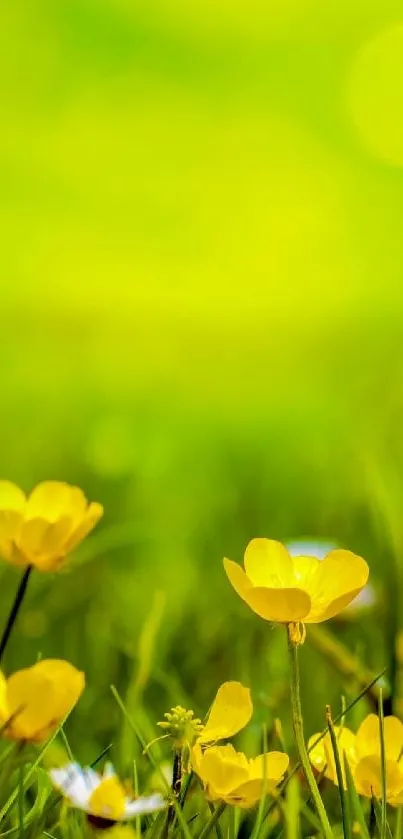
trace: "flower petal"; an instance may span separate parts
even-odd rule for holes
[[[328,732],[315,747],[311,748],[321,734],[317,733],[310,738],[308,744],[309,757],[312,764],[318,772],[324,772],[325,776],[337,785],[337,775],[334,754],[331,739]],[[334,729],[336,736],[338,745],[338,749],[342,765],[343,780],[345,784],[344,765],[343,755],[345,754],[352,770],[354,770],[356,763],[355,735],[351,730],[344,726],[341,728],[336,725]]]
[[[42,518],[49,522],[54,522],[63,517],[68,517],[78,522],[84,517],[87,507],[87,501],[83,491],[79,488],[68,484],[64,482],[52,481],[46,481],[37,485],[31,493],[28,498],[26,509],[26,518]]]
[[[249,688],[244,687],[241,683],[234,681],[223,683],[218,691],[210,711],[207,722],[198,741],[200,743],[211,743],[223,739],[230,738],[244,728],[251,718],[253,709]]]
[[[168,805],[160,793],[156,793],[145,797],[140,797],[127,803],[125,809],[125,818],[132,818],[138,815],[152,813],[164,809]]]
[[[89,503],[89,505],[84,517],[77,527],[68,538],[64,547],[65,552],[69,552],[75,548],[94,528],[103,515],[104,510],[102,505],[96,502]]]
[[[356,735],[356,743],[357,753],[360,758],[372,755],[380,755],[380,736],[379,719],[377,715],[373,714],[369,714],[361,724]],[[397,717],[393,716],[387,716],[384,720],[384,737],[386,758],[390,760],[398,760],[403,748],[403,725]]]
[[[333,550],[318,564],[316,573],[311,576],[307,582],[307,589],[310,595],[312,603],[311,611],[306,618],[306,622],[321,622],[334,616],[349,604],[364,587],[368,579],[369,569],[365,560],[349,551],[343,550]]]
[[[371,755],[363,758],[359,761],[354,774],[355,785],[358,793],[371,798],[373,794],[377,798],[381,798],[382,792],[382,782],[381,763],[380,756]],[[399,795],[403,789],[403,774],[397,762],[393,760],[386,760],[386,793],[387,799]]]
[[[287,754],[279,751],[272,751],[258,756],[250,761],[250,779],[266,779],[277,783],[281,781],[289,765],[289,758]]]
[[[21,524],[26,501],[26,496],[20,488],[11,482],[2,480],[0,483],[0,555],[6,559],[11,559],[12,549],[11,541],[15,539],[19,531]]]
[[[246,601],[246,593],[252,589],[252,585],[245,572],[239,564],[225,557],[223,561],[225,571],[230,582],[237,593],[242,599]]]
[[[261,617],[269,621],[282,623],[297,622],[305,619],[309,612],[311,607],[311,601],[309,595],[300,589],[296,588],[285,588],[281,589],[275,588],[252,588],[246,592],[244,599],[248,605]]]
[[[27,561],[42,570],[50,570],[51,567],[57,565],[59,560],[64,554],[64,544],[72,528],[73,524],[72,520],[65,517],[53,523],[49,523],[46,519],[40,518],[32,518],[23,522],[17,542],[17,547],[21,554],[26,557]]]
[[[309,591],[309,586],[313,576],[317,573],[320,560],[312,556],[305,556],[299,555],[292,558],[294,571],[294,577],[298,585],[305,590]]]
[[[290,555],[287,550],[280,542],[263,538],[255,538],[249,542],[245,552],[244,563],[246,573],[253,586],[271,588],[292,587],[294,584],[293,571],[293,562]]]
[[[198,767],[198,773],[207,789],[208,796],[214,799],[221,798],[229,793],[241,784],[249,779],[249,773],[248,762],[244,754],[235,752],[232,746],[228,745],[226,746],[213,746],[205,751]]]
[[[230,805],[240,807],[244,809],[249,809],[255,806],[262,796],[264,789],[264,782],[260,779],[251,779],[231,791],[231,793],[224,798]],[[273,787],[268,781],[265,792],[268,795]]]
[[[7,696],[7,681],[1,670],[0,672],[0,726],[2,725],[9,719],[10,715]]]
[[[101,777],[93,769],[83,769],[77,762],[67,764],[67,765],[61,768],[51,770],[49,774],[54,785],[73,806],[86,811],[88,807],[89,796],[101,781]]]

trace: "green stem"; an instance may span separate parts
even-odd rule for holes
[[[14,601],[5,626],[0,642],[0,661],[1,661],[10,636],[18,616],[26,591],[31,573],[33,569],[32,566],[28,565],[25,570],[22,576],[15,596]]]
[[[319,790],[314,777],[305,743],[303,727],[303,722],[300,698],[300,689],[298,655],[298,648],[299,644],[294,642],[291,638],[289,632],[288,641],[291,677],[291,698],[294,735],[300,762],[305,775],[313,802],[317,812],[325,839],[333,839],[333,834]]]
[[[210,819],[201,832],[198,839],[207,839],[212,831],[215,827],[219,819],[223,813],[226,807],[226,802],[221,802],[216,808]]]

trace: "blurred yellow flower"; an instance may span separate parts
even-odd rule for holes
[[[270,752],[250,760],[242,753],[236,752],[232,745],[218,746],[213,746],[203,751],[200,745],[196,744],[193,753],[193,767],[203,783],[207,797],[212,801],[221,800],[231,805],[246,808],[252,807],[261,799],[262,795],[272,792],[283,778],[290,760],[286,754],[279,752]]]
[[[84,674],[67,661],[54,659],[38,661],[34,666],[16,672],[7,679],[0,673],[0,725],[4,727],[3,735],[9,739],[32,742],[40,742],[46,740],[54,731],[66,715],[74,706],[83,692],[85,684]]]
[[[62,482],[48,481],[38,484],[28,497],[19,487],[7,480],[0,482],[0,555],[9,562],[18,565],[31,565],[42,571],[53,571],[59,568],[67,554],[75,548],[95,526],[104,513],[101,503],[89,503],[81,489]]]
[[[343,752],[346,755],[358,793],[363,796],[381,798],[382,793],[381,770],[381,749],[378,717],[374,714],[369,714],[360,726],[356,734],[346,727],[335,729],[341,761],[343,766]],[[386,767],[386,790],[388,802],[394,806],[403,805],[403,758],[401,757],[403,749],[403,725],[400,720],[393,716],[387,716],[384,721],[384,732]],[[316,734],[310,738],[308,745],[312,765],[337,785],[337,777],[333,752],[329,733],[324,737],[317,746],[311,748],[320,735]]]
[[[356,597],[366,584],[369,573],[368,566],[364,559],[347,550],[331,550],[322,561],[312,556],[291,556],[287,549],[280,543],[272,540],[259,538],[251,540],[246,549],[244,560],[245,571],[239,564],[224,558],[224,567],[231,584],[242,599],[261,617],[269,621],[290,624],[321,622],[333,617],[342,610]]]

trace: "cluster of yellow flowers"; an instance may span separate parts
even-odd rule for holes
[[[81,489],[62,482],[49,481],[39,484],[27,497],[19,487],[9,481],[0,481],[0,555],[10,563],[25,567],[24,590],[30,572],[35,569],[45,573],[59,570],[68,555],[93,529],[103,514],[103,506],[97,503],[89,503]],[[12,674],[7,680],[0,671],[0,720],[3,736],[25,743],[39,743],[45,741],[58,727],[76,704],[84,689],[85,683],[84,674],[67,661],[54,659],[40,661],[34,665]],[[111,766],[107,766],[102,776],[90,768],[83,769],[77,764],[68,764],[65,768],[53,770],[50,774],[55,785],[72,805],[85,811],[95,824],[110,826],[121,820],[133,818],[144,813],[155,812],[166,806],[161,794],[134,799],[119,780]],[[12,610],[0,647],[3,652],[19,608]]]
[[[254,539],[247,545],[243,568],[229,559],[224,560],[225,571],[234,589],[253,611],[265,620],[286,625],[291,656],[291,694],[295,737],[300,758],[325,835],[331,835],[311,765],[337,785],[339,777],[330,734],[313,736],[305,746],[299,697],[296,651],[305,638],[305,625],[329,620],[349,605],[367,583],[369,570],[364,559],[347,550],[331,550],[323,560],[310,556],[292,556],[281,543],[265,539]],[[246,726],[253,712],[250,690],[238,682],[226,682],[219,688],[205,723],[180,706],[173,708],[159,725],[171,740],[178,761],[172,786],[174,798],[180,788],[182,771],[193,771],[198,777],[209,800],[243,808],[253,807],[262,797],[272,792],[284,778],[289,766],[289,756],[283,752],[271,751],[250,759],[226,742]],[[99,503],[88,503],[81,489],[57,482],[45,482],[38,485],[28,497],[14,484],[0,480],[0,555],[10,563],[25,566],[24,587],[33,568],[46,572],[58,570],[69,552],[81,542],[101,518],[103,510]],[[43,660],[6,678],[0,672],[0,720],[3,736],[24,742],[42,742],[53,733],[77,702],[84,688],[84,675],[68,662],[60,660]],[[348,761],[357,792],[364,796],[382,797],[382,746],[385,753],[387,801],[393,805],[403,805],[403,725],[395,716],[385,717],[383,747],[378,717],[370,713],[355,734],[345,726],[333,728],[340,755]],[[71,763],[50,773],[53,782],[70,804],[85,811],[93,824],[111,828],[118,822],[162,809],[169,803],[158,792],[144,798],[134,797],[117,777],[112,766],[107,764],[103,773]],[[8,639],[23,595],[21,588],[17,606],[13,610],[0,643],[0,658]],[[343,786],[347,783],[342,765]]]

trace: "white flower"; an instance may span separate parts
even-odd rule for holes
[[[102,775],[89,767],[82,768],[78,763],[71,763],[61,768],[51,770],[49,774],[54,785],[72,806],[85,811],[88,815],[112,821],[121,821],[141,815],[158,811],[166,807],[166,803],[160,793],[155,793],[145,797],[131,798],[118,778],[112,765],[107,764]]]

